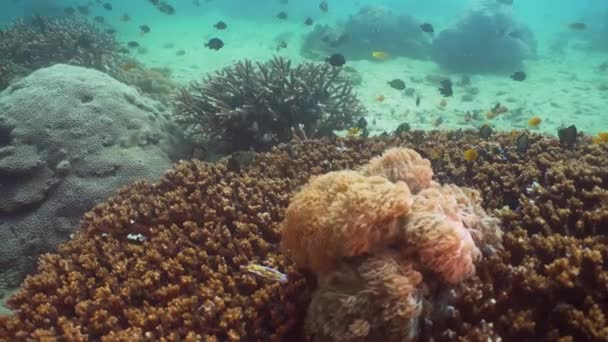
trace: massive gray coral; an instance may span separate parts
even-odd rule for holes
[[[454,25],[440,32],[433,42],[432,57],[440,66],[450,71],[463,72],[512,72],[521,69],[525,59],[532,57],[536,54],[536,41],[533,34],[527,26],[515,20],[511,9],[506,6],[500,6],[495,4],[472,8]]]
[[[183,89],[177,97],[176,106],[176,116],[178,121],[185,126],[192,137],[201,142],[222,145],[220,149],[229,151],[254,149],[263,150],[277,143],[289,141],[292,137],[292,129],[302,130],[307,135],[327,135],[333,130],[345,129],[354,123],[356,119],[364,113],[364,108],[358,99],[350,83],[340,76],[342,69],[328,64],[306,63],[293,67],[290,60],[282,57],[276,57],[267,63],[254,62],[245,60],[206,76],[201,82],[194,82],[188,89]]]
[[[123,185],[142,179],[154,180],[171,167],[172,160],[181,157],[179,130],[168,120],[169,115],[160,104],[141,96],[137,91],[100,72],[90,69],[59,64],[35,72],[10,86],[0,94],[0,201],[0,282],[15,286],[26,273],[32,270],[39,254],[53,249],[56,244],[65,240],[76,227],[82,213]]]

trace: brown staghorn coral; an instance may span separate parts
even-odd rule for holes
[[[277,221],[282,216],[284,183],[226,175],[226,169],[221,165],[213,167],[197,162],[179,164],[156,186],[145,183],[138,183],[122,191],[118,196],[95,208],[85,216],[82,229],[72,240],[61,246],[57,254],[51,254],[41,257],[38,274],[27,278],[20,291],[9,300],[9,306],[18,310],[14,316],[0,318],[0,339],[10,337],[24,339],[39,336],[82,336],[89,340],[182,340],[281,340],[295,323],[301,308],[294,296],[303,296],[304,282],[278,252],[276,244],[279,238]],[[251,263],[278,269],[286,273],[291,281],[285,284],[261,277],[247,270]]]
[[[104,218],[96,216],[109,212],[105,210],[92,212],[85,222],[84,230],[94,220],[99,227],[112,227],[114,222],[121,230],[129,228],[129,217],[141,217],[153,225],[157,214],[165,223],[179,220],[185,212],[197,223],[202,217],[215,222],[233,222],[236,215],[240,222],[248,222],[269,207],[277,208],[271,215],[270,226],[278,227],[292,193],[308,181],[311,176],[338,170],[358,168],[388,148],[399,146],[412,148],[431,161],[436,181],[479,189],[484,209],[494,209],[508,229],[503,238],[504,253],[482,250],[484,256],[476,268],[476,275],[453,294],[449,302],[436,294],[431,298],[445,309],[422,319],[420,339],[441,341],[538,340],[547,335],[546,340],[601,341],[606,324],[599,313],[608,312],[605,286],[608,273],[605,202],[600,200],[608,188],[604,165],[608,157],[608,144],[592,145],[590,139],[581,138],[574,148],[564,148],[555,140],[531,133],[529,151],[519,154],[510,133],[499,133],[484,141],[474,131],[428,132],[411,131],[397,136],[367,139],[310,140],[298,143],[278,145],[271,153],[257,154],[253,163],[243,166],[237,174],[239,180],[220,163],[209,169],[218,170],[205,177],[186,177],[188,181],[179,181],[184,169],[199,169],[199,163],[180,163],[180,174],[170,173],[170,181],[166,178],[161,189],[141,185],[118,195],[120,199],[111,201],[112,214]],[[550,233],[531,226],[530,234],[521,233],[532,221],[521,213],[520,202],[535,199],[527,190],[534,181],[544,188],[574,184],[568,201],[560,200],[547,207],[547,201],[535,201],[540,217],[547,219],[556,211],[569,210],[567,224],[549,220]],[[207,197],[222,192],[219,202],[233,203],[234,210],[218,210],[219,205],[199,207],[197,196],[172,204],[159,201],[162,192],[175,188],[191,189],[198,184],[208,190],[208,184],[220,183],[231,184],[232,192],[214,191],[214,186],[204,193]],[[14,340],[15,332],[32,337],[35,329],[30,323],[34,312],[30,310],[17,316],[0,316],[0,339]],[[65,332],[66,339],[77,340],[82,320],[72,310],[35,334],[41,336],[54,329],[52,336]],[[579,272],[563,274],[576,287],[564,288],[553,278],[548,282],[544,265],[564,263],[563,258]],[[292,289],[298,293],[282,297],[283,304],[300,311],[308,305],[308,290],[314,286],[298,283]],[[49,296],[54,301],[80,302],[91,298],[89,291],[64,291]],[[24,286],[19,305],[27,309],[36,298],[47,296],[47,292]],[[142,338],[143,330],[128,326],[124,331],[108,333],[108,339],[138,340]],[[278,233],[264,231],[260,241],[268,242],[273,251],[277,251]],[[479,158],[470,164],[461,158],[463,149],[475,147],[479,152]],[[269,224],[238,224],[241,232],[262,229]],[[73,260],[78,250],[72,243],[71,253],[59,253],[59,260]],[[50,265],[36,276],[41,279],[61,268]],[[523,255],[536,260],[533,268],[521,268]],[[545,179],[542,174],[552,166],[560,176]],[[574,237],[556,235],[568,231],[572,222],[579,222],[576,231],[569,230]],[[85,250],[96,246],[77,236],[81,248]],[[217,336],[227,336],[229,327],[213,328]],[[174,191],[172,197],[189,196],[190,190]],[[140,310],[137,303],[126,302],[127,306]],[[97,250],[92,248],[86,255],[95,257]],[[95,282],[98,276],[90,272],[90,282]],[[272,331],[272,326],[261,324],[261,329]],[[273,195],[268,197],[268,184],[272,184]],[[531,293],[529,284],[539,284]],[[45,319],[54,317],[47,309]],[[156,245],[144,244],[146,250]],[[581,260],[576,255],[590,255]],[[173,205],[170,216],[166,208]],[[526,270],[514,274],[513,269]],[[84,233],[88,237],[99,233]],[[278,310],[283,306],[271,306]]]
[[[602,236],[581,239],[554,234],[550,236],[535,235],[530,236],[523,230],[505,233],[504,242],[505,250],[482,260],[478,268],[479,274],[456,288],[455,300],[448,304],[455,309],[454,316],[442,322],[437,322],[434,331],[425,337],[449,342],[457,336],[462,340],[480,340],[489,338],[556,341],[560,339],[576,341],[608,341],[608,321],[605,316],[608,308],[608,240]]]
[[[344,262],[334,271],[321,277],[319,281],[319,288],[314,294],[308,311],[307,328],[316,341],[412,341],[418,333],[418,319],[422,310],[422,276],[411,264],[396,253],[386,252],[372,257],[356,258]]]
[[[372,252],[392,242],[397,236],[397,220],[408,213],[412,202],[412,197],[406,183],[393,183],[382,177],[365,177],[354,171],[338,171],[314,178],[296,194],[286,211],[282,229],[282,246],[286,253],[291,256],[299,267],[310,269],[318,274],[332,270],[342,258],[354,256]]]

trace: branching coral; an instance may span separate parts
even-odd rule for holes
[[[276,57],[267,63],[254,63],[248,60],[241,61],[206,77],[202,82],[195,82],[187,89],[183,89],[177,97],[176,110],[177,119],[186,127],[191,135],[200,141],[227,144],[226,149],[233,150],[265,149],[280,142],[288,142],[292,136],[291,130],[301,125],[308,136],[317,135],[326,135],[333,130],[345,128],[354,123],[355,119],[363,113],[363,109],[350,84],[340,77],[341,69],[327,64],[304,63],[292,68],[291,61],[282,57]]]
[[[113,36],[100,29],[86,20],[78,17],[60,18],[48,18],[37,15],[30,24],[23,21],[17,21],[1,32],[0,47],[0,57],[6,70],[1,74],[23,75],[34,70],[57,63],[61,63],[89,67],[104,71],[114,68],[124,59],[117,53],[118,45]]]

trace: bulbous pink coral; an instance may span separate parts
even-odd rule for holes
[[[475,271],[474,263],[482,256],[474,241],[484,241],[484,233],[492,234],[489,239],[500,239],[500,231],[495,221],[489,221],[479,202],[480,198],[475,191],[468,189],[462,189],[454,185],[434,186],[423,190],[415,196],[412,212],[408,217],[404,226],[404,235],[407,245],[413,246],[423,266],[437,273],[444,281],[455,284],[473,275]]]
[[[340,259],[359,255],[376,250],[380,247],[394,242],[397,236],[397,219],[409,213],[412,202],[412,196],[407,185],[402,182],[393,183],[382,177],[373,176],[371,177],[363,176],[354,171],[341,171],[330,173],[314,178],[296,194],[287,209],[282,229],[282,248],[295,262],[299,267],[311,269],[318,274],[332,270]]]
[[[370,162],[361,168],[362,175],[371,175],[382,176],[393,182],[402,181],[408,184],[411,192],[415,194],[423,189],[430,187],[434,183],[432,182],[433,172],[430,161],[421,157],[416,151],[406,148],[392,148],[385,151],[381,156],[373,158]]]

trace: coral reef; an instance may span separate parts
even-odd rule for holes
[[[379,303],[372,293],[355,292],[362,286],[375,284],[387,298],[401,290],[412,294],[413,301],[402,308],[407,315],[420,295],[424,298],[418,329],[409,320],[394,317],[402,332],[419,330],[420,340],[452,341],[523,340],[605,340],[608,272],[605,199],[608,183],[604,168],[608,155],[608,146],[580,136],[575,146],[561,146],[558,141],[529,133],[529,150],[519,152],[510,133],[496,133],[486,140],[473,131],[437,132],[408,131],[396,136],[366,139],[310,140],[276,146],[270,153],[254,154],[252,162],[242,163],[233,158],[211,165],[194,162],[181,163],[156,186],[139,183],[87,214],[80,232],[55,254],[45,257],[41,271],[31,277],[10,302],[12,309],[22,309],[11,316],[0,316],[0,339],[12,340],[49,334],[77,340],[76,329],[105,329],[118,319],[118,333],[130,340],[146,339],[145,331],[151,339],[172,338],[189,329],[199,334],[226,340],[245,329],[244,340],[275,336],[297,341],[304,326],[303,312],[309,304],[314,281],[305,282],[279,251],[280,225],[292,194],[313,176],[346,169],[358,169],[388,148],[398,146],[414,148],[431,162],[435,181],[478,189],[484,209],[500,218],[504,228],[503,249],[479,248],[484,257],[476,264],[476,275],[449,290],[437,290],[433,284],[420,288],[414,268],[397,269],[393,260],[400,261],[398,254],[383,254],[368,260],[373,270],[375,259],[387,267],[375,274],[356,258],[338,265],[335,282],[324,284],[324,288],[350,292],[363,305]],[[239,265],[262,263],[287,274],[287,283],[247,277],[246,294],[263,293],[268,296],[239,302],[231,298],[240,298],[230,280],[246,278]],[[191,297],[210,298],[209,293],[189,290],[184,272],[188,272],[206,289],[224,288],[219,297],[227,307],[212,306],[203,322],[189,304]],[[346,328],[334,318],[312,314],[307,321],[317,327],[323,322],[341,336],[364,336],[371,325],[355,320]],[[357,316],[360,307],[326,291],[318,305],[339,306],[345,309],[345,318]],[[227,310],[246,306],[250,309],[239,324],[218,325]],[[462,151],[474,147],[480,154],[475,161],[464,161]],[[526,215],[521,208],[526,202],[537,207],[537,216]],[[568,213],[564,222],[550,220],[555,213]],[[147,237],[144,241],[128,240],[129,233]],[[547,221],[548,230],[534,224],[538,218]],[[153,287],[137,287],[146,279]],[[548,169],[554,174],[548,178],[543,176]],[[560,198],[559,189],[570,190]],[[107,294],[106,282],[114,295]],[[427,312],[427,302],[435,304]],[[241,252],[245,257],[233,261]],[[243,239],[256,241],[247,245]],[[235,251],[242,244],[249,247]],[[136,318],[125,318],[128,312]],[[388,287],[387,279],[396,286]]]
[[[60,63],[91,68],[104,72],[126,84],[136,87],[140,91],[150,97],[166,104],[170,103],[173,92],[177,89],[177,85],[170,79],[170,75],[164,70],[149,69],[137,61],[121,52],[120,46],[113,35],[106,32],[100,27],[82,17],[52,17],[36,16],[30,21],[17,20],[0,33],[0,90],[5,89],[10,84],[38,69]]]
[[[0,59],[6,70],[0,74],[0,85],[8,86],[11,78],[24,76],[37,69],[49,66],[56,63],[62,63],[93,68],[103,71],[115,69],[124,61],[124,57],[118,54],[118,44],[112,35],[105,32],[85,19],[80,17],[58,18],[50,18],[37,15],[30,23],[18,19],[2,32],[0,42]]]
[[[263,150],[281,142],[288,142],[293,136],[293,128],[301,129],[308,136],[322,136],[350,126],[363,114],[364,109],[358,100],[349,82],[339,77],[341,69],[327,64],[304,63],[295,67],[291,67],[291,61],[282,57],[276,57],[267,63],[254,63],[248,60],[241,61],[206,77],[203,81],[193,83],[189,89],[183,89],[177,97],[176,110],[177,120],[185,126],[193,138],[203,143],[223,146],[223,150],[231,151],[252,149]]]
[[[322,25],[316,25],[313,31],[307,35],[300,52],[305,58],[318,59],[323,58],[336,52],[342,53],[349,59],[355,60],[362,59],[372,59],[371,51],[382,51],[394,56],[402,56],[423,59],[429,57],[431,50],[431,38],[419,28],[421,23],[408,15],[396,14],[387,8],[379,6],[363,6],[358,13],[352,15],[345,23],[336,26]]]
[[[433,41],[432,52],[432,57],[441,67],[451,71],[460,72],[512,72],[521,69],[524,60],[534,56],[536,52],[536,41],[532,32],[523,24],[517,22],[513,17],[512,10],[506,6],[501,6],[496,0],[492,6],[471,9],[465,16],[452,27],[441,31]]]
[[[96,70],[60,64],[35,71],[0,93],[0,208],[0,280],[11,286],[17,286],[26,274],[34,271],[38,254],[54,249],[57,244],[66,240],[74,230],[82,214],[122,186],[141,179],[155,180],[178,159],[186,154],[181,151],[182,139],[178,127],[169,120],[170,113],[159,103],[142,96],[134,89]]]

